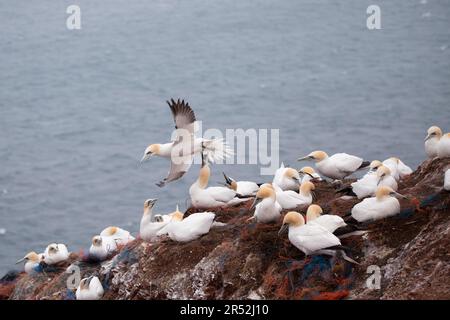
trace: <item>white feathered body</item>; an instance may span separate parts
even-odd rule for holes
[[[171,221],[166,227],[167,233],[170,238],[174,241],[181,242],[188,242],[197,239],[203,235],[208,233],[214,221],[215,215],[213,212],[202,212],[198,213],[195,213],[180,221]]]
[[[400,205],[399,201],[394,197],[388,196],[380,199],[376,197],[367,198],[353,207],[351,212],[351,216],[358,221],[362,222],[381,219],[392,216],[397,215],[400,211]]]
[[[340,180],[351,174],[359,169],[363,162],[363,159],[355,156],[344,153],[337,153],[320,161],[316,163],[316,168],[319,173],[324,176],[334,179]]]
[[[301,226],[290,226],[288,238],[292,244],[307,255],[309,255],[315,252],[323,249],[342,244],[338,238],[325,228],[318,224],[312,224],[308,223]]]
[[[68,259],[69,255],[67,248],[64,244],[57,244],[59,250],[55,253],[50,253],[49,250],[50,245],[48,246],[47,247],[44,253],[44,262],[49,265],[55,264],[64,261]]]
[[[99,279],[95,275],[91,280],[89,284],[89,288],[87,289],[81,289],[79,285],[76,291],[76,299],[79,300],[97,300],[101,299],[104,293],[104,290],[101,283]]]

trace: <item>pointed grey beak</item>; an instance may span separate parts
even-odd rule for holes
[[[313,175],[303,171],[299,171],[300,174],[307,175],[311,177],[312,179],[316,179],[315,178]]]
[[[298,158],[297,161],[303,161],[308,160],[313,158],[310,156],[306,156],[304,157]]]
[[[231,185],[232,181],[230,177],[228,177],[223,171],[223,175],[225,179],[227,185]]]
[[[18,260],[15,264],[18,264],[24,261],[26,258],[25,257],[23,258]]]
[[[408,199],[410,198],[406,196],[394,191],[395,192],[390,193],[393,195],[404,199]]]
[[[153,153],[146,153],[148,154],[143,154],[145,155],[141,158],[140,163],[142,163],[146,161],[151,158],[152,154]]]
[[[255,197],[255,199],[250,208],[250,210],[254,209],[258,203],[259,204],[262,200],[263,199]]]
[[[288,224],[283,224],[280,229],[278,233],[279,236],[288,230]]]
[[[429,140],[432,136],[429,134],[425,137],[424,141],[425,141]]]

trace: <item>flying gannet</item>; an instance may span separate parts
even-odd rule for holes
[[[397,215],[400,211],[400,204],[397,198],[394,197],[398,196],[404,198],[408,198],[398,193],[391,188],[386,186],[379,186],[376,192],[376,196],[364,199],[362,202],[358,203],[352,208],[351,213],[352,217],[359,222],[363,222],[368,221],[381,219],[392,216]]]
[[[442,131],[439,127],[435,126],[431,126],[427,131],[427,136],[426,136],[424,141],[425,149],[426,153],[429,158],[434,158],[437,156],[438,152],[438,145],[439,141],[442,136]]]
[[[358,157],[344,153],[339,153],[329,156],[325,152],[321,151],[315,151],[304,157],[298,159],[298,161],[309,160],[314,160],[316,163],[316,168],[318,173],[329,178],[337,180],[341,180],[346,177],[358,170],[367,167],[370,163]]]
[[[101,299],[104,293],[104,290],[102,285],[98,277],[96,276],[90,276],[90,277],[82,279],[80,282],[78,287],[76,291],[76,299],[79,300],[97,300]]]
[[[179,100],[175,101],[171,98],[171,102],[167,101],[172,113],[174,119],[176,132],[174,140],[170,142],[162,144],[152,144],[147,147],[141,160],[143,162],[154,156],[158,156],[171,159],[171,164],[168,176],[161,181],[156,185],[163,187],[167,183],[174,181],[182,177],[189,169],[192,163],[195,154],[201,153],[203,149],[210,162],[218,161],[233,154],[232,150],[224,143],[222,139],[207,139],[195,137],[196,119],[195,114],[187,102]]]

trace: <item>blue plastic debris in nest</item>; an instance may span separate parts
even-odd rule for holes
[[[66,290],[66,296],[65,294],[64,300],[76,300],[76,296],[74,291],[69,289]]]

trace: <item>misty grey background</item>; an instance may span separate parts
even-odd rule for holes
[[[173,125],[165,99],[178,96],[188,100],[205,128],[281,128],[280,158],[288,164],[297,165],[294,159],[315,149],[322,149],[331,154],[340,151],[359,155],[369,160],[397,156],[414,168],[424,159],[423,142],[426,129],[434,123],[450,132],[450,1],[440,0],[365,1],[361,0],[332,1],[268,0],[183,1],[179,0],[40,1],[10,0],[0,2],[0,274],[12,268],[15,261],[31,250],[41,252],[49,242],[65,242],[73,252],[89,247],[91,237],[109,225],[117,225],[134,232],[138,230],[144,199],[158,196],[156,211],[163,213],[172,211],[178,202],[184,210],[189,188],[199,170],[197,165],[181,180],[160,190],[155,185],[167,172],[169,162],[155,158],[141,167],[138,163],[147,144],[167,141]],[[235,178],[267,181],[269,177],[259,177],[259,166],[215,166],[213,182],[221,181],[220,172],[224,169]],[[82,7],[82,31],[66,30],[66,6],[76,3]],[[382,30],[370,31],[366,29],[366,7],[375,3],[382,9]]]

